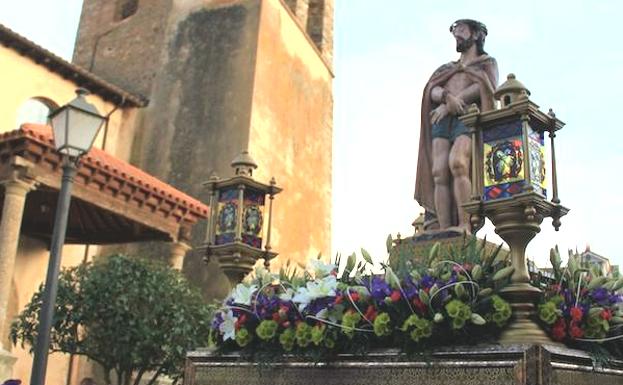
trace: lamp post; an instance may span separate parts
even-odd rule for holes
[[[76,98],[66,105],[53,112],[49,116],[53,129],[55,148],[62,156],[62,167],[63,171],[61,186],[58,198],[50,250],[50,256],[41,310],[39,316],[39,323],[38,332],[31,375],[31,385],[43,385],[45,381],[51,330],[58,285],[62,249],[65,239],[71,196],[71,190],[80,157],[89,151],[105,119],[98,112],[96,108],[84,99],[89,92],[83,89],[78,89]]]

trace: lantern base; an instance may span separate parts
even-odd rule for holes
[[[525,252],[527,246],[540,230],[540,225],[544,217],[552,216],[558,213],[565,215],[569,210],[561,206],[546,200],[539,194],[531,191],[500,200],[482,202],[478,201],[468,203],[463,207],[470,215],[482,218],[486,216],[494,223],[496,233],[509,245],[511,261],[514,271],[509,285],[502,289],[500,294],[509,302],[513,311],[513,317],[506,331],[501,335],[500,342],[505,344],[518,343],[552,343],[551,339],[543,331],[533,320],[536,313],[535,304],[541,294],[541,290],[531,285],[526,261]]]
[[[512,283],[500,291],[501,296],[510,303],[513,313],[513,317],[508,326],[501,335],[499,341],[502,344],[536,343],[545,344],[554,344],[552,340],[534,320],[536,313],[535,303],[541,295],[541,290],[527,283]]]
[[[259,259],[264,259],[268,261],[276,257],[278,254],[274,252],[253,247],[241,242],[234,242],[229,244],[219,245],[205,245],[199,248],[199,251],[203,253],[207,259],[214,258],[218,261],[220,267],[227,277],[232,288],[242,281],[253,269]]]

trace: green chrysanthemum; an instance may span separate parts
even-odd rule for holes
[[[311,339],[314,344],[314,345],[318,346],[323,342],[325,333],[326,327],[324,324],[320,324],[313,327],[311,333]]]
[[[252,334],[245,328],[240,328],[236,333],[235,339],[237,344],[241,347],[244,347],[249,344],[252,340]]]
[[[374,332],[379,337],[391,335],[392,331],[390,323],[391,321],[389,314],[384,312],[379,314],[375,319],[373,324]]]
[[[601,317],[599,313],[594,313],[588,317],[587,322],[588,325],[585,332],[585,336],[589,338],[596,338],[600,339],[605,337],[610,327],[609,323]]]
[[[312,327],[305,323],[302,322],[297,325],[295,336],[296,334],[296,338],[297,344],[301,347],[307,347],[312,340]]]
[[[361,316],[357,313],[351,312],[343,315],[342,321],[342,330],[345,335],[349,338],[353,338],[355,329],[357,325],[361,320]]]
[[[296,336],[295,330],[292,328],[287,328],[279,337],[279,341],[281,345],[285,351],[291,351],[294,347]]]
[[[263,320],[258,326],[256,330],[256,334],[257,334],[259,338],[265,341],[268,341],[272,339],[276,336],[278,325],[275,321],[271,320]]]
[[[464,326],[466,321],[470,319],[472,314],[471,308],[460,300],[455,299],[448,302],[445,307],[446,311],[452,320],[451,324],[453,329],[459,329]]]
[[[413,314],[405,320],[401,328],[401,330],[405,332],[409,332],[409,336],[413,341],[417,342],[421,339],[430,337],[432,334],[432,324],[429,320],[425,319]]]
[[[558,317],[560,312],[556,304],[552,301],[549,301],[544,304],[539,305],[538,310],[538,314],[540,319],[549,325],[551,325],[556,321]]]
[[[510,317],[512,313],[511,310],[510,304],[497,295],[492,295],[493,307],[495,311],[491,316],[491,320],[499,327],[502,327]]]

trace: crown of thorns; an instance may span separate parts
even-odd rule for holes
[[[485,37],[488,33],[487,27],[482,23],[478,21],[471,19],[460,19],[456,21],[450,26],[450,32],[454,32],[452,31],[460,24],[465,24],[469,26],[471,30],[477,32],[477,31],[481,31],[484,33]]]

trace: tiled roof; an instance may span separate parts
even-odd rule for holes
[[[180,207],[192,212],[193,216],[201,218],[207,218],[209,207],[196,199],[176,189],[172,186],[162,181],[140,169],[130,164],[111,155],[100,149],[94,147],[85,155],[81,158],[82,166],[91,166],[123,180],[126,184],[133,185],[150,193],[175,204],[175,206]],[[17,130],[5,133],[0,135],[0,143],[13,139],[21,137],[26,137],[54,150],[53,134],[50,126],[37,124],[24,124]]]
[[[23,55],[30,57],[33,61],[46,67],[51,71],[75,83],[77,86],[86,88],[91,92],[105,99],[117,104],[134,106],[135,107],[143,107],[148,104],[148,100],[144,96],[131,93],[109,82],[81,67],[71,63],[13,31],[0,23],[0,43],[6,46],[14,49]]]

